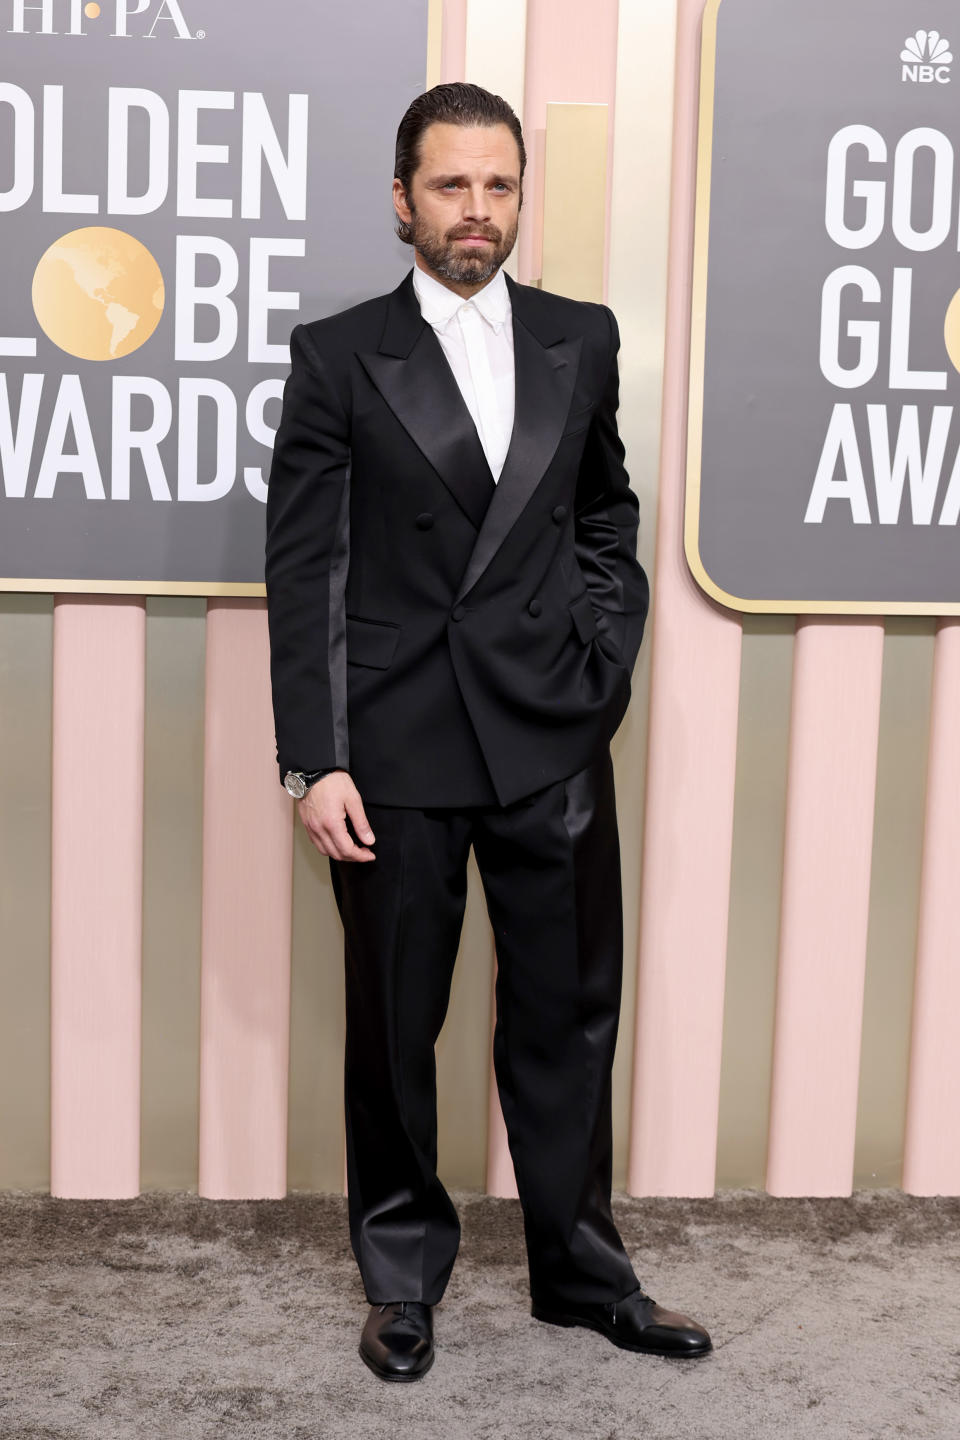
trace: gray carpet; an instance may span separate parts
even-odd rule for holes
[[[153,1195],[127,1202],[64,1202],[41,1196],[0,1195],[0,1437],[4,1440],[59,1440],[221,1437],[240,1440],[367,1440],[455,1440],[723,1440],[747,1437],[831,1440],[960,1436],[960,1199],[921,1200],[881,1190],[842,1200],[777,1200],[752,1192],[727,1192],[715,1200],[615,1199],[616,1216],[643,1284],[657,1299],[698,1317],[714,1334],[714,1354],[682,1363],[618,1351],[598,1334],[543,1325],[530,1317],[519,1211],[516,1202],[457,1194],[465,1233],[445,1301],[436,1310],[437,1361],[429,1375],[412,1386],[387,1386],[365,1370],[355,1350],[366,1307],[347,1240],[344,1203],[339,1197],[295,1196],[283,1202],[211,1202],[184,1195]]]

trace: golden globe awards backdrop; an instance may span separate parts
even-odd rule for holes
[[[943,0],[711,0],[704,18],[685,549],[694,576],[711,596],[742,610],[901,613],[960,613],[960,51],[960,9]]]
[[[327,314],[395,285],[409,261],[392,235],[390,188],[396,124],[410,100],[423,89],[428,0],[367,0],[355,8],[335,0],[90,0],[0,0],[0,201],[3,267],[0,289],[0,588],[25,590],[86,589],[262,594],[266,484],[294,323]]]

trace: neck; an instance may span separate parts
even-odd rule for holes
[[[483,289],[495,279],[500,267],[493,274],[483,281],[478,283],[459,282],[451,280],[435,271],[432,267],[428,265],[419,252],[415,250],[414,254],[416,266],[446,288],[464,299],[468,299]]]

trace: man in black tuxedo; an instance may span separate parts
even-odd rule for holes
[[[521,1200],[534,1316],[556,1324],[589,1326],[625,1348],[674,1355],[704,1354],[711,1338],[695,1321],[663,1309],[641,1290],[611,1216],[611,1082],[622,974],[621,878],[610,741],[625,712],[648,605],[648,582],[636,558],[638,502],[630,489],[616,424],[618,330],[610,310],[515,284],[500,268],[515,243],[525,155],[519,123],[507,103],[474,85],[438,85],[412,103],[398,129],[394,191],[399,236],[414,246],[415,267],[394,291],[333,316],[296,326],[269,484],[265,567],[279,770],[315,846],[327,856],[345,935],[347,1025],[345,1086],[350,1237],[370,1306],[359,1353],[382,1379],[415,1380],[434,1361],[432,1308],[442,1297],[460,1240],[459,1218],[436,1172],[435,1043],[445,1016],[464,908],[468,851],[473,844],[498,952],[494,1065]]]

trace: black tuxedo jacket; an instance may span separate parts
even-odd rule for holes
[[[507,282],[512,305],[515,360],[515,422],[502,474],[495,484],[473,422],[435,334],[421,317],[410,273],[394,291],[333,316],[295,327],[268,488],[265,572],[279,771],[348,768],[364,801],[401,806],[458,806],[512,802],[587,765],[623,719],[648,605],[648,581],[636,557],[638,504],[625,471],[616,424],[618,331],[610,309]]]

